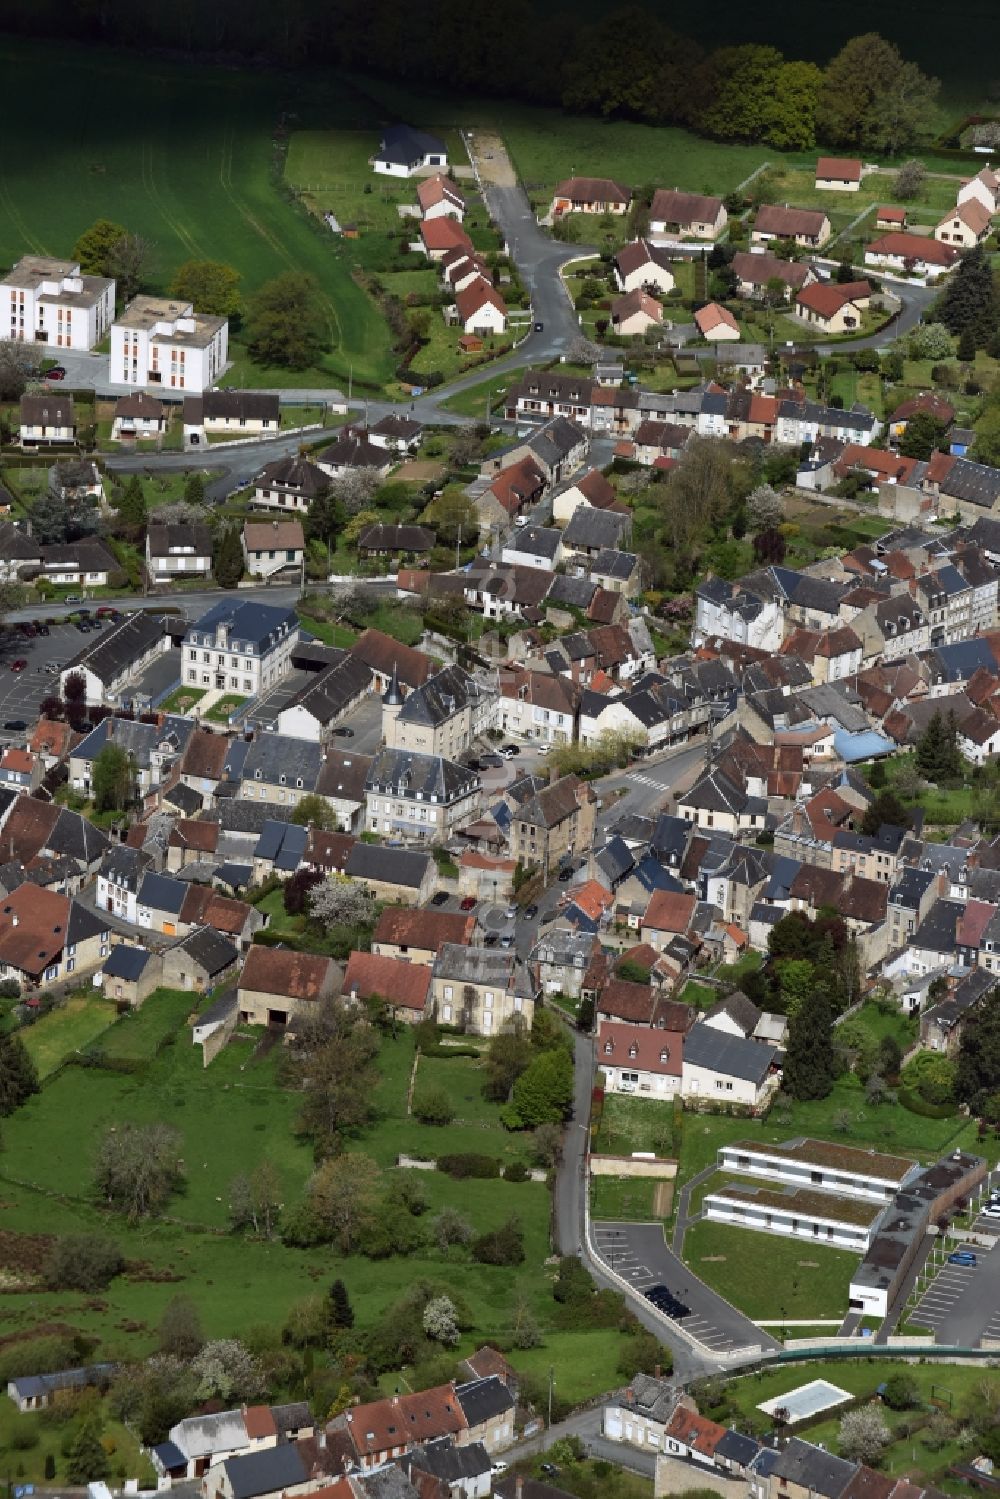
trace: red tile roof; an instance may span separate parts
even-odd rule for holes
[[[596,1009],[603,1015],[609,1015],[620,1021],[649,1026],[657,998],[650,985],[616,978],[605,984],[598,999]]]
[[[277,1428],[270,1407],[263,1405],[244,1407],[243,1412],[243,1418],[248,1438],[261,1439],[277,1435]]]
[[[250,948],[239,982],[240,990],[271,994],[281,997],[315,1001],[321,997],[333,971],[332,958],[255,945]]]
[[[405,645],[379,630],[368,628],[352,645],[351,654],[356,655],[373,670],[388,678],[396,665],[400,683],[406,687],[420,686],[434,673],[435,667],[429,656],[415,648]]]
[[[700,332],[704,335],[720,326],[725,326],[734,330],[739,331],[739,326],[737,320],[726,308],[717,303],[710,303],[694,313],[694,320]]]
[[[862,164],[860,160],[849,158],[820,157],[817,161],[816,168],[816,179],[861,181],[862,173]]]
[[[713,1456],[716,1447],[726,1433],[726,1428],[684,1407],[677,1407],[666,1427],[666,1435],[707,1456]]]
[[[417,195],[420,206],[424,213],[441,202],[446,202],[465,211],[465,201],[453,182],[442,174],[436,174],[419,182],[417,186]]]
[[[937,266],[950,267],[957,261],[960,251],[954,246],[942,243],[930,237],[891,231],[866,245],[867,252],[879,256],[889,256],[907,261],[918,261]]]
[[[350,955],[342,987],[344,995],[364,999],[378,997],[396,1007],[423,1014],[432,977],[431,966],[354,950]]]
[[[871,286],[866,280],[843,284],[816,282],[805,287],[796,296],[796,304],[818,313],[820,317],[828,319],[840,312],[843,308],[860,300],[867,300],[871,295]]]
[[[421,221],[420,236],[427,251],[445,251],[459,247],[471,251],[473,247],[471,239],[464,229],[453,218],[443,216]]]
[[[71,904],[68,896],[25,882],[5,898],[0,898],[0,961],[38,979],[64,947]]]
[[[528,455],[518,461],[500,470],[489,486],[489,490],[508,515],[514,515],[545,488],[546,476],[533,458]]]
[[[476,928],[476,916],[472,914],[406,907],[388,906],[382,911],[372,937],[372,942],[416,949],[436,951],[446,943],[469,945]]]
[[[397,1396],[348,1409],[343,1416],[359,1457],[370,1456],[421,1443],[446,1435],[456,1435],[467,1428],[467,1422],[457,1398],[453,1383],[411,1394]]]
[[[643,929],[649,928],[660,931],[680,934],[687,933],[697,901],[694,894],[662,890],[656,890],[653,895],[641,924]]]
[[[455,300],[459,318],[464,324],[485,306],[490,305],[496,308],[506,319],[507,313],[506,304],[501,294],[483,276],[479,276],[473,281],[455,292]],[[436,220],[430,222],[452,222]]]
[[[683,1040],[682,1033],[650,1028],[646,1026],[604,1021],[600,1024],[596,1054],[596,1066],[608,1065],[627,1067],[660,1075],[680,1077],[682,1070]]]

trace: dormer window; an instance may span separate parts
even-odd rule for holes
[[[613,1052],[613,1043],[611,1040],[605,1041],[604,1050],[605,1055],[611,1055]]]
[[[660,1054],[660,1062],[665,1063],[669,1061],[669,1050],[666,1048],[662,1048]]]
[[[261,777],[261,771],[259,768],[255,770],[255,779],[260,781]]]
[[[629,1059],[635,1059],[638,1054],[638,1049],[636,1043],[632,1042],[629,1047],[628,1053]]]

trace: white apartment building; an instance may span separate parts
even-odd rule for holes
[[[281,680],[289,670],[290,658],[299,638],[298,622],[293,610],[237,600],[225,600],[216,605],[189,628],[183,641],[183,670],[185,683],[211,689],[222,689],[250,697]]]
[[[189,302],[149,296],[136,296],[111,325],[110,381],[114,384],[161,387],[198,393],[207,389],[224,371],[228,357],[228,322],[226,318],[196,314]]]
[[[88,351],[94,348],[106,334],[114,316],[116,282],[107,278],[82,275],[79,262],[38,256],[24,256],[0,282],[0,338],[16,341],[29,341],[60,348]]]

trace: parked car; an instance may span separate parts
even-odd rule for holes
[[[480,763],[483,768],[500,768],[504,764],[503,759],[500,754],[493,752],[484,753],[480,758]]]
[[[75,628],[82,633],[89,633],[91,626],[89,619],[80,619],[75,622]]]
[[[447,903],[450,894],[444,890],[439,890],[433,896],[430,903],[432,906],[439,907]]]
[[[520,753],[519,747],[511,742],[502,746],[500,752],[506,759],[510,759],[518,757]]]
[[[503,1475],[508,1470],[508,1463],[499,1460],[492,1463],[491,1468],[491,1473],[498,1477]]]
[[[53,381],[63,381],[66,377],[66,370],[64,366],[57,365],[44,373],[44,378]]]
[[[571,867],[567,867],[560,870],[558,877],[560,882],[568,882],[573,876],[574,872]]]
[[[981,1210],[984,1216],[1000,1218],[1000,1203],[992,1202]]]
[[[18,658],[13,661],[11,665],[11,671],[15,673],[20,673],[27,667],[28,663],[26,659]]]
[[[526,919],[532,919],[538,915],[538,905],[534,903],[530,903],[525,909],[523,914]]]
[[[977,1257],[973,1252],[966,1250],[959,1250],[948,1255],[948,1263],[963,1267],[974,1267],[977,1263]]]
[[[38,628],[36,624],[32,622],[22,622],[17,625],[18,632],[27,638],[35,638],[38,633]]]
[[[82,603],[82,597],[78,595],[67,595],[64,601],[66,604],[75,605]]]
[[[504,932],[501,936],[500,943],[503,948],[508,949],[512,947],[514,942],[514,935],[510,932]]]
[[[498,944],[499,938],[496,932],[491,931],[486,933],[483,939],[483,945],[487,947],[494,947]]]
[[[551,747],[548,743],[542,743],[537,748],[537,752],[539,756],[543,757],[549,754]]]
[[[28,726],[25,720],[15,719],[4,722],[4,730],[15,732],[24,732]]]
[[[354,737],[354,730],[347,726],[339,726],[333,729],[333,734],[338,737],[343,737],[347,738]]]
[[[467,896],[460,902],[460,910],[464,912],[473,910],[477,904],[476,898],[472,896]]]
[[[48,623],[44,621],[37,622],[37,635],[47,637],[50,635],[50,627]]]

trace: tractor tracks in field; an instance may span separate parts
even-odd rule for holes
[[[20,212],[16,206],[7,185],[6,177],[0,167],[0,208],[6,213],[17,232],[34,253],[43,256],[48,253],[45,247],[35,236],[30,233]]]
[[[157,188],[154,171],[152,147],[143,142],[141,150],[141,171],[143,188],[163,219],[194,259],[203,259],[207,258],[203,250],[191,234],[174,215],[169,212]]]

